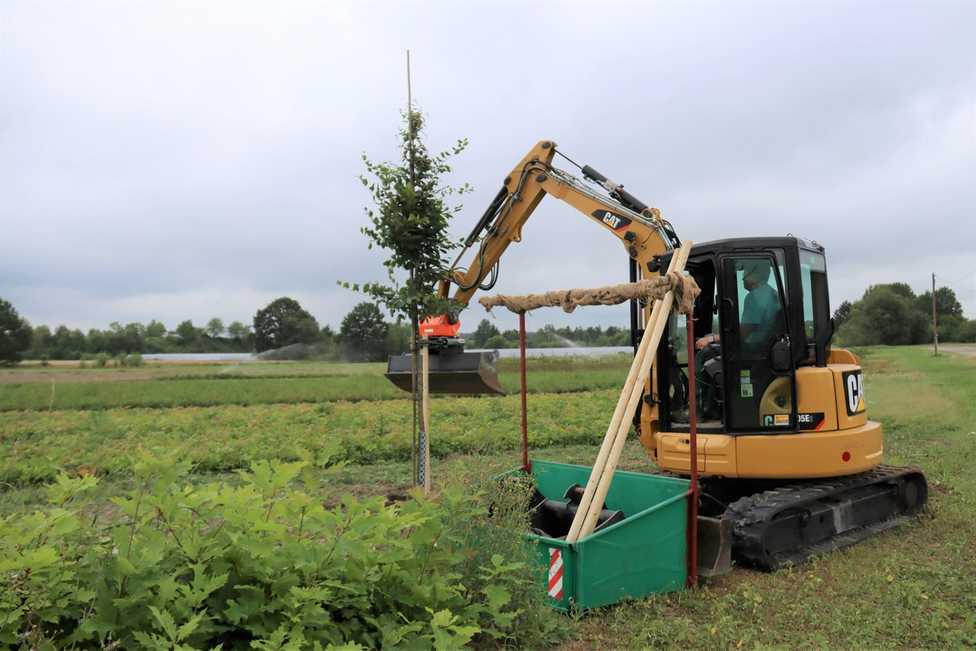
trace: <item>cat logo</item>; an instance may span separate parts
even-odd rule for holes
[[[619,230],[628,226],[631,224],[631,220],[627,217],[608,210],[599,209],[592,212],[592,217],[601,221],[614,230]]]
[[[605,211],[603,218],[603,222],[615,229],[620,225],[620,217],[616,215],[609,211]]]
[[[844,373],[843,377],[845,389],[847,411],[849,416],[863,412],[865,409],[863,374],[859,371],[853,371]]]

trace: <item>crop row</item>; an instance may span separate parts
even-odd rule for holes
[[[267,459],[293,460],[308,452],[318,464],[341,462],[370,463],[410,458],[412,444],[412,404],[406,400],[388,400],[380,402],[339,402],[314,404],[194,407],[163,409],[126,408],[91,411],[0,412],[0,481],[15,485],[47,480],[55,476],[60,467],[103,474],[128,474],[133,456],[143,449],[179,450],[202,471],[223,471],[245,467],[255,461]],[[492,398],[441,398],[433,400],[431,446],[433,456],[440,457],[454,453],[494,452],[517,448],[520,440],[518,395]],[[530,444],[535,447],[599,442],[618,392],[612,390],[534,395],[529,401]]]
[[[101,409],[123,407],[141,407],[156,408],[188,406],[243,405],[341,401],[371,401],[403,399],[406,394],[379,375],[368,374],[305,377],[217,378],[198,379],[194,378],[100,382],[40,383],[6,384],[0,392],[0,410]],[[544,370],[529,374],[529,390],[534,393],[555,393],[620,387],[626,374],[626,366],[619,365],[594,368],[566,366],[563,370]],[[515,371],[502,371],[500,379],[508,392],[517,392],[519,385]]]

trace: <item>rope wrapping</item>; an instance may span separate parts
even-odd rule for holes
[[[578,306],[601,305],[615,305],[631,300],[660,300],[669,291],[674,292],[675,299],[674,306],[679,313],[690,314],[700,290],[693,278],[673,271],[668,274],[634,282],[588,289],[555,290],[543,293],[517,296],[505,295],[496,295],[479,298],[479,302],[489,313],[493,307],[501,306],[515,313],[522,313],[544,307],[561,307],[566,313],[572,313]]]

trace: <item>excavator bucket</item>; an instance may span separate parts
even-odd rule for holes
[[[466,352],[443,350],[431,350],[429,357],[429,392],[433,394],[461,394],[465,395],[504,394],[499,379],[496,366],[498,357],[497,351],[483,352]],[[412,379],[413,357],[410,353],[390,357],[386,377],[398,387],[409,393],[412,389]]]

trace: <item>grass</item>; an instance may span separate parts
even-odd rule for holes
[[[247,364],[226,367],[226,372],[219,366],[172,368],[158,367],[146,373],[124,373],[120,370],[61,369],[53,372],[21,372],[29,381],[14,383],[17,371],[7,373],[5,384],[0,384],[0,411],[55,409],[93,410],[126,407],[162,408],[188,406],[247,405],[282,403],[315,403],[337,401],[371,401],[403,399],[406,394],[381,377],[386,367],[382,364],[356,364],[309,363]],[[629,363],[625,355],[596,359],[570,358],[557,362],[546,358],[531,359],[529,389],[533,393],[555,393],[613,388],[622,385]],[[499,369],[502,385],[507,392],[518,392],[519,382],[516,360],[501,360]],[[93,378],[110,378],[117,381],[93,380]]]
[[[869,415],[885,425],[887,463],[920,465],[930,481],[930,506],[921,518],[848,549],[821,557],[805,565],[770,574],[738,569],[695,590],[626,603],[563,622],[573,638],[562,647],[568,650],[596,648],[956,648],[976,646],[976,399],[976,360],[952,356],[933,357],[923,348],[877,348],[862,350]],[[290,457],[298,446],[334,453],[327,442],[345,442],[337,450],[353,463],[323,474],[318,494],[332,504],[344,494],[381,494],[407,483],[409,403],[391,398],[381,402],[318,402],[313,404],[194,407],[9,412],[0,415],[0,472],[9,486],[0,495],[0,513],[26,509],[37,503],[44,488],[37,483],[61,464],[77,468],[88,463],[105,478],[98,490],[106,502],[130,482],[125,455],[138,446],[183,447],[197,462],[195,477],[201,481],[222,478],[249,458]],[[434,404],[435,484],[482,485],[486,476],[517,465],[517,398],[487,399],[439,398]],[[590,464],[615,398],[614,388],[574,393],[541,393],[530,398],[530,425],[536,458]],[[621,467],[637,471],[651,468],[638,443],[630,441]],[[544,373],[560,374],[560,361],[545,360],[528,378],[535,387]],[[32,479],[21,470],[32,466],[44,470]],[[147,382],[158,388],[181,380]],[[588,374],[585,365],[569,373]]]

